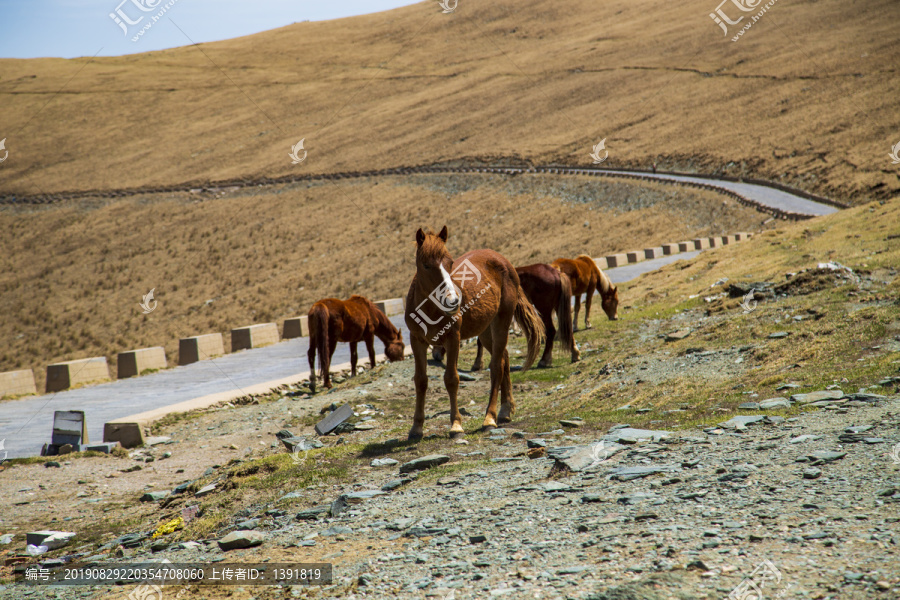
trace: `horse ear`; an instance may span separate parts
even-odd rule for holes
[[[449,235],[447,226],[445,225],[440,232],[438,237],[444,241],[445,243],[447,240]]]
[[[425,234],[421,228],[420,227],[416,233],[416,241],[419,246],[421,246],[424,241],[425,237]]]

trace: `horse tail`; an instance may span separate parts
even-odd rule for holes
[[[557,309],[558,329],[559,338],[561,346],[566,352],[571,353],[575,345],[573,332],[572,311],[571,301],[573,296],[572,289],[571,280],[565,273],[559,272],[560,291]]]
[[[518,301],[515,309],[514,318],[525,334],[527,342],[527,354],[523,367],[523,371],[529,369],[539,357],[545,340],[545,330],[542,319],[536,309],[527,298],[523,289],[519,285],[518,290]]]
[[[330,367],[330,356],[328,351],[329,345],[328,335],[329,323],[329,312],[327,307],[321,303],[315,303],[308,314],[308,323],[311,334],[315,335],[315,340],[311,339],[310,344],[315,343],[319,361],[319,376],[324,381]]]

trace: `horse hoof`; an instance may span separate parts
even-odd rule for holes
[[[423,433],[420,432],[416,433],[410,432],[408,435],[407,441],[410,442],[417,442],[421,441],[423,437]]]
[[[449,438],[453,440],[459,439],[464,437],[465,436],[465,432],[461,432],[451,431],[449,434]]]
[[[552,367],[552,363],[548,362],[541,361],[538,363],[538,367],[541,368],[547,368]]]
[[[498,419],[498,423],[510,423],[512,419],[508,416],[503,415],[505,416],[499,416]]]
[[[482,434],[483,433],[489,433],[495,429],[499,428],[498,427],[494,425],[483,425],[481,429]]]

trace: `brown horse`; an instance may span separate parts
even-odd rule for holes
[[[404,345],[401,333],[382,312],[369,299],[355,294],[347,301],[331,298],[320,300],[313,305],[308,314],[308,324],[310,334],[308,356],[310,372],[310,388],[314,393],[316,387],[315,362],[317,351],[319,355],[320,375],[326,388],[332,388],[329,371],[332,357],[338,342],[350,342],[351,372],[355,377],[357,366],[357,342],[364,341],[368,350],[371,367],[375,367],[374,337],[376,336],[384,343],[386,355],[391,362],[402,360],[404,356]]]
[[[538,366],[543,367],[552,367],[552,350],[557,331],[552,319],[552,312],[556,312],[559,325],[559,342],[564,351],[569,352],[573,363],[579,361],[580,353],[574,341],[572,325],[572,310],[571,306],[572,292],[571,282],[568,276],[547,264],[534,264],[516,268],[522,288],[541,316],[546,332],[546,340],[544,352]],[[476,358],[471,370],[478,371],[483,367],[483,347],[479,340]],[[442,358],[442,354],[436,351],[435,358]]]
[[[422,439],[425,416],[425,396],[428,384],[427,369],[427,352],[429,344],[443,347],[447,357],[444,381],[450,400],[450,436],[455,437],[464,433],[457,401],[459,381],[457,363],[461,339],[476,337],[491,351],[491,390],[482,429],[495,428],[498,422],[508,422],[515,410],[510,381],[507,345],[509,328],[514,318],[527,337],[527,351],[523,369],[529,368],[538,357],[544,336],[544,328],[539,316],[521,288],[519,278],[509,261],[495,251],[486,249],[471,251],[454,260],[445,246],[448,233],[446,225],[438,235],[417,230],[416,273],[411,284],[406,301],[406,322],[410,330],[410,340],[415,361],[416,408],[409,440]],[[498,414],[497,405],[498,391],[500,395],[500,409]]]
[[[613,285],[607,276],[596,265],[592,258],[586,255],[580,255],[573,259],[558,258],[552,262],[552,266],[569,276],[572,282],[572,290],[575,297],[573,324],[574,331],[578,329],[577,321],[581,303],[581,295],[586,293],[585,321],[585,329],[591,329],[590,314],[593,295],[598,288],[601,294],[601,306],[610,320],[617,320],[617,308],[619,303],[617,286]]]

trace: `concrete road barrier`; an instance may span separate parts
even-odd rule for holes
[[[279,337],[276,323],[265,323],[232,329],[231,332],[231,352],[247,349],[258,348],[274,344],[279,342]]]
[[[709,247],[712,248],[720,247],[722,245],[721,242],[721,238],[714,236],[710,236],[712,237],[707,238],[709,243]]]
[[[110,379],[107,361],[105,357],[94,357],[91,358],[69,361],[48,365],[47,370],[46,393],[65,390],[76,386]]]
[[[143,430],[141,424],[134,422],[109,422],[104,424],[104,442],[118,442],[123,448],[131,448],[140,446],[144,444]]]
[[[283,326],[282,337],[284,339],[291,339],[305,337],[309,337],[308,317],[305,316],[285,319]]]
[[[179,365],[186,365],[225,354],[222,333],[216,333],[179,339]]]
[[[389,299],[377,301],[374,303],[378,309],[382,311],[387,317],[395,316],[403,313],[405,309],[405,300],[401,298],[392,298],[394,299]]]
[[[614,268],[623,266],[628,264],[628,259],[626,254],[618,254],[605,257],[606,261],[610,268]]]
[[[26,369],[0,373],[0,398],[37,394],[33,371],[30,369]]]
[[[656,247],[654,248],[648,248],[643,251],[644,255],[644,259],[648,260],[662,257],[665,253],[662,247]]]
[[[692,241],[694,250],[702,250],[710,248],[709,242],[709,238],[698,238],[693,240]]]
[[[148,370],[166,369],[167,365],[164,347],[153,347],[123,352],[119,353],[117,357],[117,375],[118,379],[122,379],[137,376]]]
[[[607,261],[605,257],[600,257],[602,258],[594,258],[595,265],[601,270],[605,270],[609,268]]]
[[[626,253],[627,263],[631,264],[643,261],[645,259],[644,255],[642,251],[634,251]]]
[[[665,244],[662,246],[663,254],[666,255],[671,255],[680,253],[679,244],[675,243],[671,243],[669,244]]]
[[[694,246],[693,242],[686,241],[677,243],[679,253],[688,252],[694,250]]]

